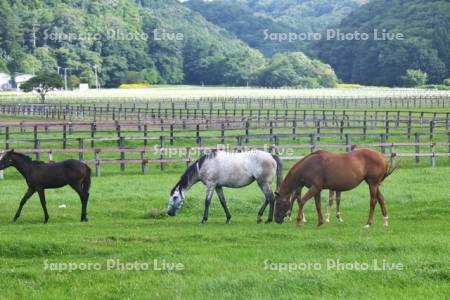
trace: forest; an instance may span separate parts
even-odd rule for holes
[[[450,5],[449,1],[325,0],[316,1],[272,0],[264,1],[250,0],[210,1],[194,0],[182,2],[171,0],[17,0],[0,0],[0,73],[68,73],[69,86],[75,87],[81,82],[94,86],[96,70],[102,87],[116,87],[122,84],[179,84],[283,87],[287,86],[308,88],[333,87],[339,82],[384,86],[407,86],[412,82],[404,79],[407,74],[426,73],[426,83],[437,84],[450,77]],[[391,41],[376,41],[372,38],[364,41],[309,40],[289,42],[264,38],[264,32],[279,33],[322,33],[331,27],[346,32],[371,32],[375,29],[385,29],[390,32],[401,32],[406,39]]]

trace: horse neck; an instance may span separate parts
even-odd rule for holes
[[[288,197],[294,192],[301,186],[301,183],[297,175],[299,173],[294,171],[296,170],[291,169],[291,170],[287,175],[281,184],[278,192],[282,198]]]
[[[194,185],[200,181],[200,179],[198,175],[199,174],[194,174],[196,175],[190,178],[188,178],[188,182],[186,187],[182,188],[183,193],[184,192],[188,190]]]
[[[14,157],[14,162],[13,166],[21,173],[23,177],[28,178],[28,174],[30,173],[31,167],[31,161],[27,161],[26,159],[16,155]]]

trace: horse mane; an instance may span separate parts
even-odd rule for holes
[[[173,195],[173,194],[178,187],[184,189],[188,187],[189,182],[194,176],[198,175],[198,171],[202,166],[204,162],[208,159],[214,158],[218,152],[216,151],[218,150],[214,149],[203,155],[192,164],[188,167],[172,190],[170,194]]]
[[[29,161],[34,161],[29,156],[22,153],[16,152],[14,152],[10,153],[18,156],[24,158]]]

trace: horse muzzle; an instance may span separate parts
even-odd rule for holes
[[[172,217],[176,215],[176,210],[174,209],[169,209],[167,212],[168,215]]]

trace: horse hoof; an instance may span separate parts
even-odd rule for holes
[[[319,227],[323,225],[323,222],[319,222],[317,225],[317,227]]]
[[[230,224],[230,219],[227,219],[226,222],[226,224]]]
[[[362,227],[365,229],[366,229],[370,228],[370,224],[367,224]]]
[[[207,222],[207,220],[203,220],[199,223],[204,224],[208,223]]]
[[[339,220],[339,222],[343,223],[345,221],[341,218],[337,219]]]
[[[330,223],[330,219],[326,219],[326,223]]]
[[[257,221],[257,225],[258,224],[262,223],[262,219],[257,219],[256,223]]]

